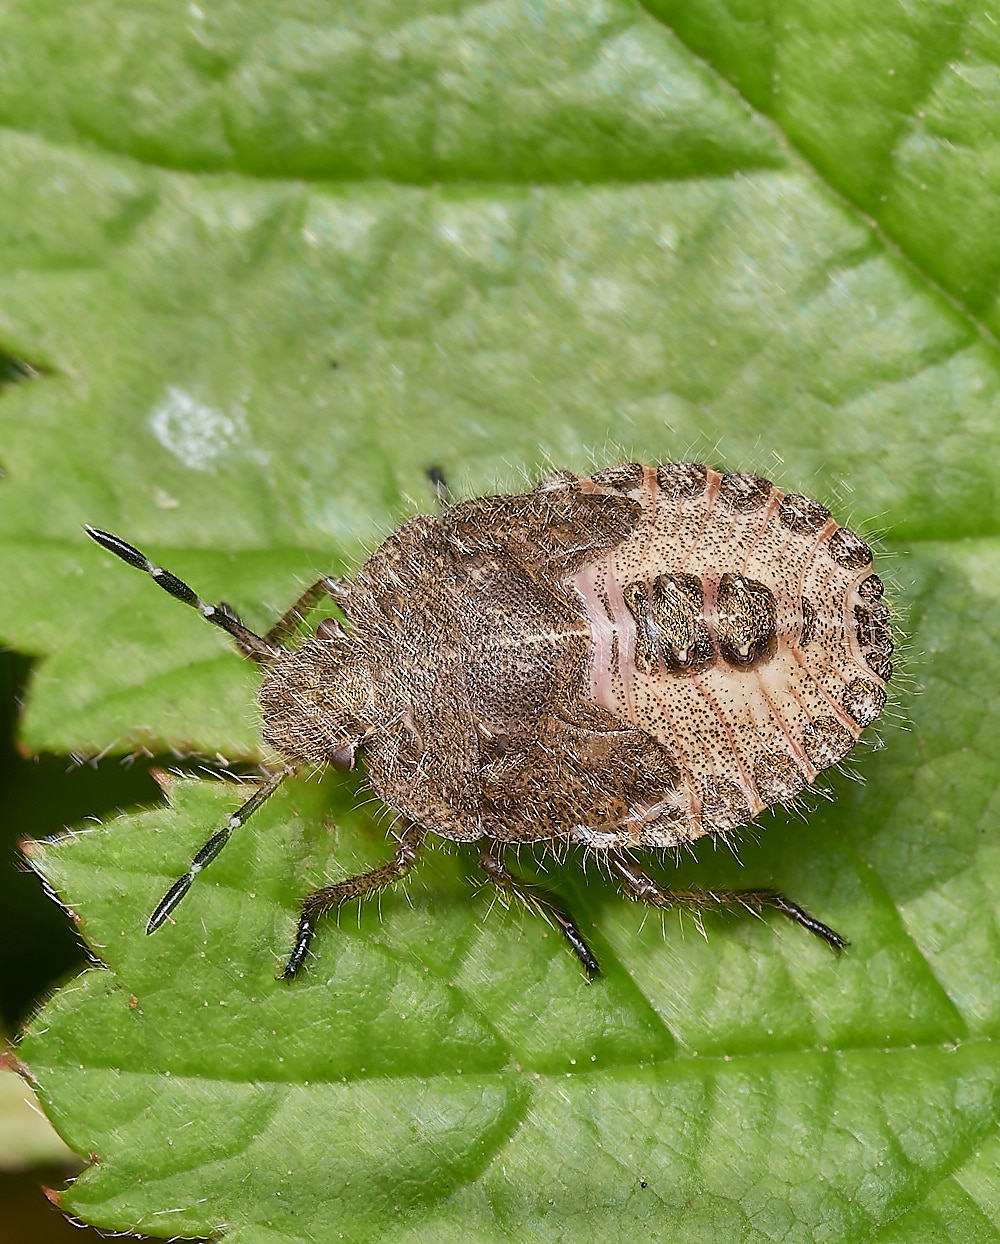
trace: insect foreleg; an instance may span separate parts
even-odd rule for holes
[[[344,902],[354,898],[363,898],[401,879],[417,859],[426,831],[421,827],[411,824],[400,838],[395,855],[391,861],[377,868],[312,892],[303,899],[294,948],[282,973],[283,980],[293,978],[300,970],[306,957],[315,929],[315,919],[336,909]]]
[[[265,641],[271,645],[282,646],[285,639],[297,630],[315,604],[324,597],[328,597],[346,611],[346,603],[350,594],[349,584],[344,580],[328,576],[320,579],[305,591],[301,596],[265,635]]]

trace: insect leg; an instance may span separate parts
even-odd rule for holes
[[[503,848],[498,844],[482,847],[480,854],[480,864],[490,881],[500,889],[512,893],[528,907],[552,918],[559,927],[582,964],[589,979],[593,979],[601,972],[596,959],[573,920],[551,896],[515,877],[508,870],[503,861]]]
[[[780,891],[766,889],[755,891],[735,891],[734,896],[744,905],[757,910],[767,907],[777,910],[788,918],[827,943],[832,949],[838,953],[850,944],[844,937],[812,916],[797,904],[785,897]]]
[[[330,598],[344,609],[349,596],[349,584],[344,580],[328,576],[319,580],[306,590],[284,615],[274,624],[264,637],[267,643],[277,646],[283,646],[283,641],[300,626],[309,612],[318,601],[325,596]]]
[[[354,898],[363,898],[401,879],[416,860],[426,832],[422,827],[410,825],[401,837],[393,860],[379,867],[307,894],[302,904],[294,948],[282,973],[282,979],[290,979],[297,975],[302,966],[315,930],[315,922],[317,918],[336,909],[344,902]]]
[[[696,911],[711,907],[732,911],[741,908],[759,914],[766,908],[772,908],[823,940],[837,953],[849,944],[841,935],[813,917],[797,904],[789,900],[779,891],[771,889],[731,890],[675,889],[662,887],[629,859],[621,855],[609,852],[607,858],[608,867],[617,877],[631,898],[661,907],[677,906]]]
[[[451,504],[452,499],[450,490],[443,471],[440,467],[432,465],[425,470],[431,484],[435,499],[440,507],[446,507]]]
[[[226,631],[243,654],[263,664],[272,664],[281,652],[266,639],[258,636],[243,625],[231,608],[223,603],[212,605],[205,602],[186,584],[171,573],[156,565],[137,549],[113,534],[85,525],[86,533],[104,548],[128,564],[149,574],[160,587],[176,599],[196,609],[208,621]]]
[[[147,935],[157,930],[185,895],[197,875],[214,860],[226,844],[234,830],[241,826],[277,788],[291,770],[282,770],[267,778],[254,793],[227,821],[223,828],[210,838],[194,857],[187,872],[174,883],[152,913],[147,924]]]

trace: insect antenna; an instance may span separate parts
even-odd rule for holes
[[[111,533],[85,525],[86,533],[104,548],[131,566],[148,573],[161,588],[176,599],[194,608],[208,621],[226,631],[244,655],[262,664],[271,664],[282,655],[281,650],[245,627],[230,607],[222,603],[212,605],[205,602],[186,584],[168,571],[155,565],[140,551]]]
[[[147,935],[153,933],[160,927],[187,892],[197,875],[213,861],[227,843],[234,830],[240,827],[277,788],[291,770],[283,769],[267,778],[237,812],[230,816],[223,828],[211,837],[194,857],[186,873],[175,881],[149,918],[146,930]]]

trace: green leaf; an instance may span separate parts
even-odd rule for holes
[[[729,79],[753,106],[776,121],[790,142],[830,185],[879,223],[893,243],[933,282],[937,282],[994,334],[998,331],[997,281],[1000,274],[1000,149],[996,140],[997,90],[1000,83],[1000,28],[995,4],[942,3],[901,6],[889,0],[846,0],[830,6],[802,0],[777,7],[765,0],[646,0],[646,8],[674,28],[681,39]]]
[[[439,464],[461,494],[516,488],[550,465],[579,469],[627,456],[755,469],[882,534],[909,651],[879,752],[863,748],[826,803],[764,820],[735,860],[704,848],[679,868],[679,884],[777,884],[853,940],[839,961],[795,928],[746,918],[652,919],[595,871],[526,854],[518,866],[560,893],[594,941],[605,975],[591,987],[553,931],[531,914],[491,909],[466,849],[432,849],[406,885],[322,928],[304,980],[276,981],[303,892],[386,858],[386,822],[358,780],[289,781],[199,880],[171,923],[147,940],[141,928],[163,890],[241,799],[232,787],[186,780],[168,786],[169,805],[35,848],[35,863],[73,911],[100,960],[39,1013],[21,1046],[51,1117],[75,1151],[99,1158],[63,1197],[68,1209],[103,1227],[169,1236],[223,1231],[233,1241],[574,1239],[980,1241],[999,1239],[1000,949],[997,791],[1000,624],[998,539],[1000,358],[992,340],[996,280],[990,35],[1000,9],[786,8],[682,2],[333,5],[75,6],[35,0],[0,13],[0,318],[1,380],[0,636],[39,660],[23,725],[30,748],[77,752],[140,747],[257,756],[256,676],[211,628],[84,538],[83,521],[115,531],[260,629],[320,573],[349,572],[398,521],[432,504],[425,468]]]

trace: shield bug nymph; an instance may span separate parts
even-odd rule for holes
[[[521,843],[579,844],[599,857],[631,898],[659,906],[774,908],[839,950],[846,941],[776,890],[701,891],[663,887],[635,862],[635,850],[678,849],[704,835],[725,836],[748,824],[768,806],[792,801],[821,771],[838,763],[884,708],[894,643],[869,547],[822,506],[750,474],[722,474],[694,462],[646,467],[630,462],[585,477],[559,473],[525,494],[479,498],[413,518],[387,539],[350,580],[322,578],[262,637],[246,629],[227,605],[207,605],[187,585],[115,536],[87,527],[92,538],[229,633],[238,649],[266,670],[259,695],[264,739],[285,762],[202,848],[150,917],[147,932],[157,929],[233,833],[294,769],[309,763],[350,769],[363,748],[369,784],[406,823],[390,863],[306,895],[284,976],[293,977],[303,966],[318,916],[400,879],[412,864],[427,833],[480,845],[480,863],[489,881],[555,920],[590,976],[598,964],[571,916],[549,895],[520,881],[505,865],[506,848]],[[289,642],[324,596],[335,602],[347,626],[329,617],[299,644]]]

